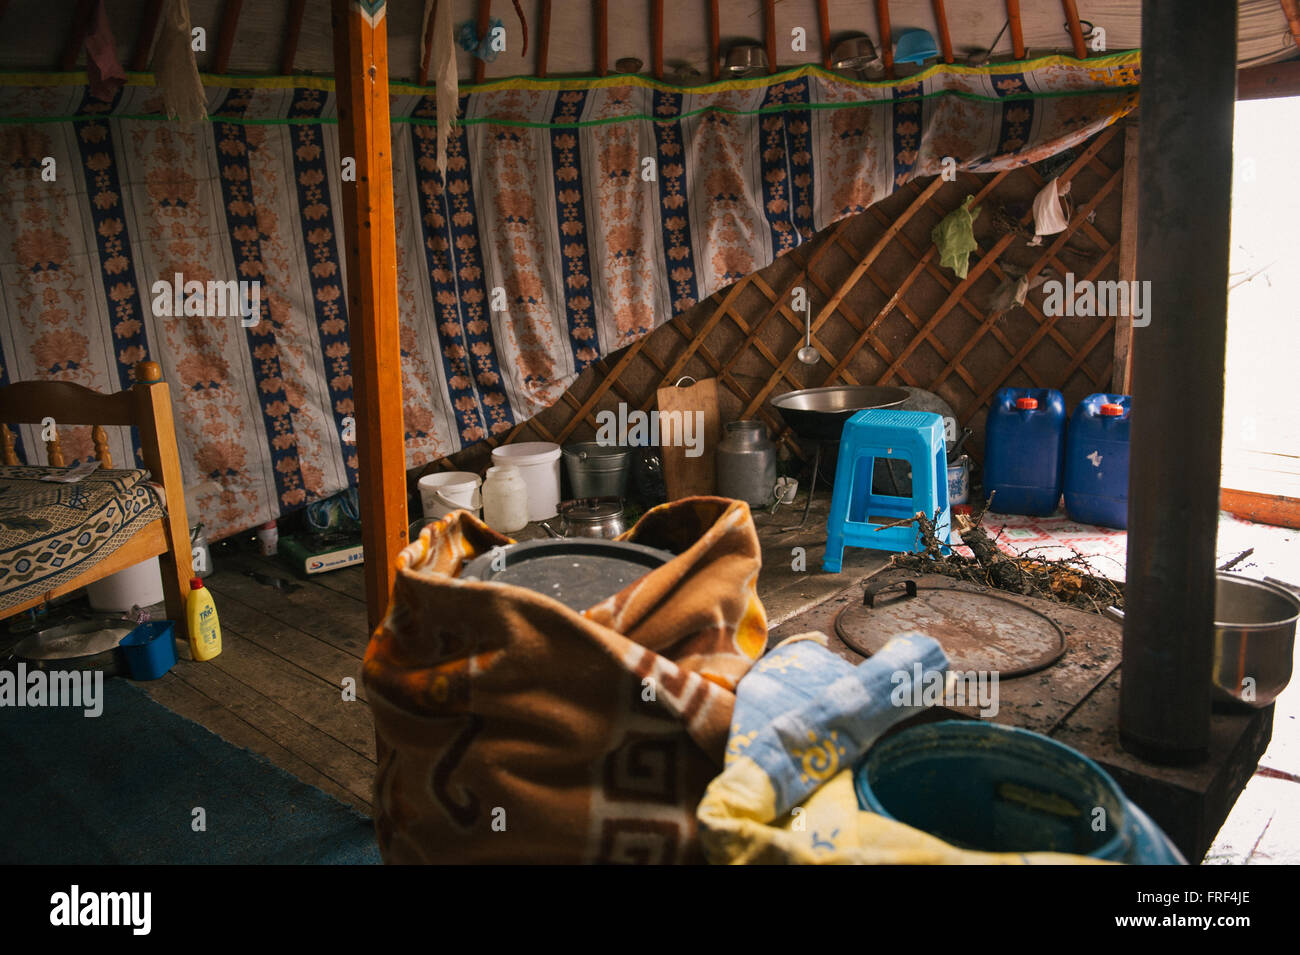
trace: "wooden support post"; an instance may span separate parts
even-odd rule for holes
[[[1087,50],[1082,30],[1081,23],[1076,4],[1076,0],[1062,0],[1062,5],[1066,16],[1073,47],[1075,58],[1082,59],[1087,57]]]
[[[1013,56],[1017,59],[1024,59],[1026,55],[1020,6],[1020,0],[1007,0],[1008,22],[1013,51]]]
[[[368,619],[372,629],[382,621],[391,595],[396,555],[407,542],[407,512],[402,380],[399,334],[386,22],[385,0],[331,0],[341,155],[356,160],[356,182],[344,184],[341,194],[344,214],[351,358],[358,429],[356,435]]]
[[[1126,283],[1136,279],[1136,270],[1138,227],[1138,126],[1129,124],[1125,131],[1121,188],[1122,194],[1118,263],[1118,279]],[[1131,306],[1129,313],[1116,316],[1111,389],[1113,393],[1129,394],[1132,383],[1131,343],[1133,332]]]
[[[1141,758],[1162,763],[1194,763],[1209,753],[1216,545],[1220,479],[1237,37],[1235,4],[1210,4],[1192,20],[1181,6],[1160,0],[1143,0],[1142,106],[1140,113],[1137,275],[1149,285],[1147,324],[1133,336],[1133,388],[1126,589],[1119,727],[1120,744]]]
[[[894,67],[893,46],[889,12],[888,0],[876,0],[876,10],[880,36],[880,55],[885,68],[886,77],[892,80],[895,76]]]

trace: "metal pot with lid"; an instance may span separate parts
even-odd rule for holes
[[[564,501],[559,506],[559,533],[555,533],[547,524],[546,529],[558,537],[577,537],[611,539],[623,533],[626,529],[623,501],[621,497],[594,497]]]

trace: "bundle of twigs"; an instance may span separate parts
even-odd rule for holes
[[[979,511],[970,515],[954,515],[954,528],[974,556],[966,557],[953,552],[946,554],[935,530],[938,513],[932,519],[921,512],[887,526],[902,526],[915,523],[919,529],[923,547],[922,551],[894,555],[890,565],[923,573],[935,573],[1013,593],[1051,600],[1079,609],[1101,613],[1109,606],[1123,607],[1123,587],[1091,570],[1086,558],[1076,550],[1069,557],[1050,559],[1028,552],[1018,555],[1005,554],[981,525],[991,499]]]

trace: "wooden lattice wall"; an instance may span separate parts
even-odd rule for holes
[[[1042,310],[1043,289],[1031,290],[1025,305],[995,317],[987,307],[999,284],[1013,274],[1074,273],[1076,281],[1117,279],[1125,267],[1121,248],[1125,139],[1123,126],[1113,126],[1046,167],[1071,183],[1072,216],[1067,230],[1032,247],[1031,202],[1046,181],[1044,171],[1031,165],[1007,172],[913,182],[862,214],[843,220],[768,266],[676,317],[649,336],[589,367],[556,405],[510,432],[505,441],[544,440],[562,443],[593,438],[597,412],[625,401],[630,408],[654,409],[657,389],[686,375],[718,378],[723,421],[759,417],[794,455],[807,456],[768,402],[784,391],[839,383],[913,385],[936,392],[952,406],[959,422],[976,430],[969,449],[980,456],[988,400],[1003,385],[1061,388],[1069,408],[1086,395],[1126,381],[1126,371],[1115,369],[1115,357],[1126,354],[1126,337],[1116,338],[1116,318],[1048,318]],[[979,249],[971,255],[966,280],[940,265],[930,232],[970,194],[982,210],[974,225]],[[803,342],[804,318],[790,307],[792,290],[806,287],[813,315],[813,342],[822,360],[812,367],[799,363],[794,355]],[[494,442],[484,442],[430,467],[480,468]]]

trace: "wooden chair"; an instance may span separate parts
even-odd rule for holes
[[[0,389],[0,458],[6,466],[20,465],[8,423],[36,424],[50,416],[60,425],[91,425],[96,457],[104,469],[113,467],[104,425],[135,426],[138,430],[144,466],[149,470],[152,482],[162,484],[166,497],[165,514],[139,529],[133,537],[81,575],[19,605],[0,610],[0,621],[156,556],[160,559],[167,617],[175,622],[177,635],[186,640],[185,605],[192,573],[189,528],[169,392],[157,363],[145,360],[135,366],[136,384],[130,389],[107,395],[70,382],[18,382]],[[46,444],[50,465],[58,467],[66,466],[57,436]]]

